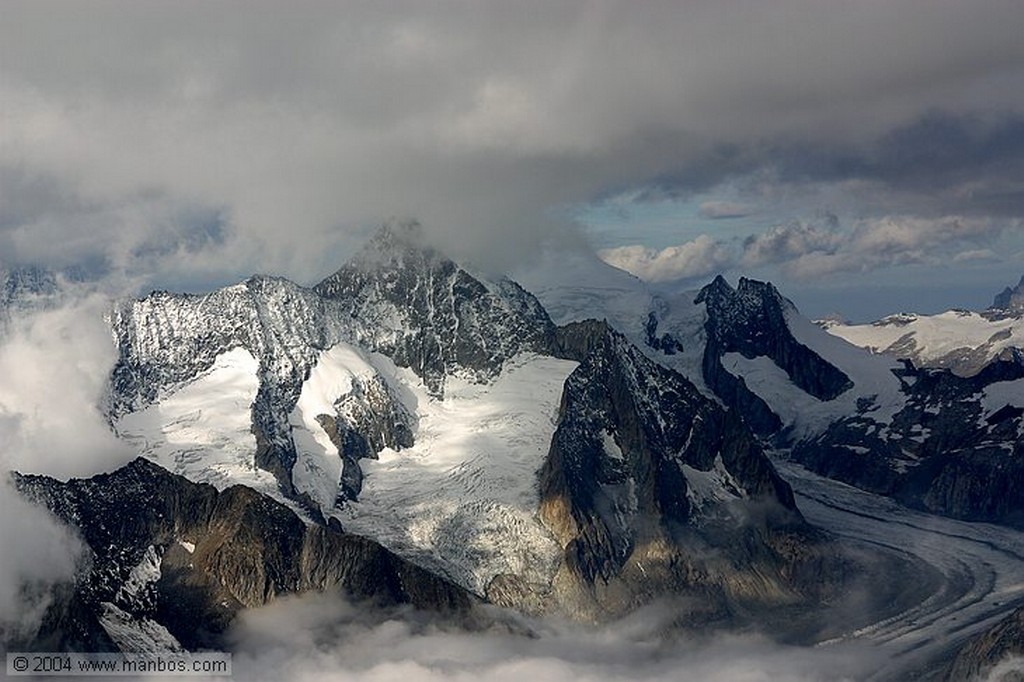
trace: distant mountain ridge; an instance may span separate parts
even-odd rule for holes
[[[1024,314],[1024,274],[1015,287],[1007,287],[999,294],[994,299],[991,309]]]
[[[908,359],[918,367],[947,368],[960,376],[973,376],[994,360],[1012,360],[1014,352],[1024,351],[1024,276],[1015,288],[1008,287],[996,296],[992,306],[984,311],[951,310],[935,315],[921,315],[913,313],[896,313],[869,324],[854,325],[833,321],[823,322],[822,326],[830,332],[858,346],[899,359]]]

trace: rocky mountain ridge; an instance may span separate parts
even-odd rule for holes
[[[309,525],[280,503],[241,485],[218,491],[210,485],[193,483],[141,458],[110,474],[101,474],[89,479],[61,482],[48,477],[15,475],[14,485],[27,498],[43,505],[78,532],[88,550],[88,559],[71,589],[50,607],[34,640],[18,644],[48,651],[64,650],[151,652],[190,650],[224,646],[223,634],[239,610],[263,605],[279,596],[309,591],[339,590],[356,599],[367,599],[379,604],[407,604],[443,612],[466,612],[476,600],[463,590],[398,557],[371,540],[345,533],[338,524]]]
[[[114,419],[141,409],[212,367],[219,356],[237,348],[247,350],[259,364],[259,388],[252,405],[253,430],[257,441],[256,466],[273,474],[287,495],[297,495],[291,475],[297,456],[288,418],[298,400],[302,385],[324,351],[343,342],[389,356],[397,365],[408,367],[424,381],[432,395],[443,396],[445,377],[456,372],[480,381],[495,376],[505,360],[519,352],[550,350],[555,328],[535,299],[509,280],[498,280],[490,288],[451,261],[420,245],[417,226],[386,226],[354,261],[310,290],[279,278],[256,276],[240,284],[200,296],[156,292],[143,299],[121,303],[112,314],[112,327],[120,355],[113,371],[110,413]],[[348,492],[358,494],[358,474],[350,464]],[[401,447],[405,440],[398,435],[387,440]],[[345,420],[339,413],[329,418]]]
[[[650,358],[683,374],[707,395],[712,395],[738,414],[777,456],[793,457],[813,470],[897,499],[913,507],[960,518],[1018,524],[1024,515],[1024,497],[1017,485],[1022,465],[1024,386],[1020,380],[1021,352],[1009,346],[993,357],[982,342],[977,351],[986,358],[983,369],[966,378],[946,369],[909,366],[855,347],[809,322],[770,284],[741,279],[735,290],[721,277],[697,292],[650,287],[638,281],[631,285],[609,273],[617,288],[604,290],[612,300],[603,303],[596,294],[602,278],[595,263],[584,277],[577,273],[560,286],[543,279],[542,300],[562,310],[561,320],[582,319],[587,313],[583,306],[573,309],[574,301],[600,306]]]
[[[892,363],[854,348],[809,323],[772,285],[744,279],[734,288],[720,277],[699,292],[659,292],[641,304],[616,302],[607,289],[565,301],[607,301],[616,314],[575,320],[564,300],[557,327],[539,300],[511,280],[477,276],[424,244],[416,227],[384,229],[357,258],[313,288],[262,276],[200,297],[160,292],[116,306],[110,320],[120,356],[112,374],[109,415],[119,434],[177,477],[142,461],[106,478],[64,484],[31,476],[18,479],[21,490],[82,532],[95,557],[86,577],[69,589],[48,622],[49,640],[121,648],[145,642],[188,648],[217,640],[217,630],[189,639],[196,615],[225,626],[237,611],[291,592],[341,588],[363,595],[443,609],[480,600],[529,612],[601,623],[668,595],[691,604],[679,618],[688,625],[754,623],[772,611],[802,618],[827,603],[841,603],[852,582],[898,560],[852,553],[806,523],[768,456],[792,456],[809,467],[921,508],[956,516],[1018,524],[1023,492],[1017,484],[1023,412],[1012,395],[1024,363],[1001,362],[969,379]],[[435,597],[370,584],[360,565],[386,576],[403,571]],[[149,496],[158,498],[136,524],[117,517]],[[221,539],[208,548],[178,528],[197,528]],[[191,617],[168,606],[177,599],[192,605]]]
[[[1024,314],[1024,276],[1022,276],[1019,282],[1013,287],[1007,287],[994,298],[993,303],[990,308],[991,310],[1002,311],[1009,313],[1015,313]]]

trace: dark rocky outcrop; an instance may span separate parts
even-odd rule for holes
[[[584,321],[559,328],[560,352],[582,363],[567,380],[549,454],[540,475],[541,516],[565,550],[563,566],[555,582],[555,595],[579,617],[599,619],[622,613],[659,595],[688,595],[705,608],[720,610],[718,617],[744,603],[791,603],[809,600],[806,583],[795,579],[813,558],[828,577],[816,582],[835,586],[837,556],[801,518],[788,485],[778,475],[739,416],[707,399],[684,377],[653,362],[604,322]],[[706,612],[701,619],[717,617]]]
[[[670,333],[666,332],[658,335],[659,320],[656,311],[650,311],[644,327],[645,335],[645,339],[647,346],[655,350],[660,351],[666,355],[674,355],[684,350],[683,344]]]
[[[386,225],[354,259],[313,288],[325,300],[340,301],[353,318],[378,316],[389,326],[388,333],[374,333],[371,338],[356,337],[358,343],[389,356],[397,365],[412,368],[436,395],[443,394],[444,378],[453,372],[468,370],[483,379],[496,377],[505,361],[523,350],[547,353],[553,351],[555,328],[540,303],[513,281],[503,278],[487,284],[426,244],[419,225],[414,223]]]
[[[818,473],[894,498],[907,506],[967,520],[986,521],[1024,527],[1024,412],[1007,404],[986,417],[977,396],[988,386],[1024,378],[1024,363],[997,360],[972,377],[962,377],[946,369],[915,368],[909,364],[898,373],[904,380],[905,406],[882,429],[868,411],[834,421],[824,432],[794,444],[792,457]]]
[[[990,309],[994,310],[1019,313],[1024,313],[1024,277],[1023,275],[1017,285],[1013,287],[1006,287],[1002,292],[995,296],[993,303]]]
[[[90,551],[91,563],[67,596],[52,607],[36,640],[22,645],[67,650],[85,646],[113,649],[115,644],[99,625],[103,615],[115,610],[133,623],[160,624],[185,648],[217,647],[223,632],[240,609],[260,606],[282,595],[337,589],[352,597],[380,604],[405,604],[446,613],[468,609],[474,599],[462,589],[398,557],[371,540],[345,533],[336,522],[326,526],[308,524],[285,506],[242,485],[219,491],[209,485],[193,483],[140,458],[113,473],[64,483],[42,476],[15,475],[15,484],[22,494],[48,508],[60,519],[75,528]],[[153,582],[141,581],[137,567],[148,563]]]
[[[994,682],[1024,682],[1024,608],[1018,608],[1009,616],[981,635],[971,641],[960,650],[947,672],[946,679],[950,682],[985,679]],[[999,675],[995,675],[995,668],[1002,663],[1009,663],[1011,658],[1016,658],[1016,664],[1008,667]]]
[[[385,448],[399,450],[413,446],[413,418],[381,377],[375,376],[368,379],[352,378],[352,390],[336,403],[334,415],[323,414],[316,418],[338,451],[343,464],[339,494],[336,505],[346,500],[356,500],[361,490],[363,474],[359,464],[359,459],[377,459],[379,452]]]
[[[707,337],[702,366],[703,378],[708,387],[728,405],[739,411],[752,429],[763,437],[778,432],[782,427],[781,421],[766,402],[748,388],[742,377],[734,376],[723,367],[721,359],[726,353],[737,352],[749,359],[765,355],[787,373],[793,383],[807,393],[821,400],[831,400],[853,386],[849,377],[798,341],[792,336],[785,319],[785,310],[793,305],[785,300],[771,284],[741,278],[735,290],[719,275],[713,282],[702,289],[694,302],[706,304],[707,316],[705,326]]]

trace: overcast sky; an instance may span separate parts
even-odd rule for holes
[[[1017,0],[633,2],[290,3],[216,2],[3,2],[0,26],[0,262],[83,268],[147,286],[198,290],[266,271],[310,284],[336,268],[376,225],[392,216],[417,218],[451,248],[487,268],[508,269],[530,258],[546,241],[584,238],[609,261],[653,280],[683,279],[698,286],[718,272],[771,279],[812,316],[835,310],[860,319],[907,307],[929,312],[955,305],[981,307],[1024,272],[1024,6]]]

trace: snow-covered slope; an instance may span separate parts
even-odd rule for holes
[[[320,354],[301,390],[290,419],[297,457],[291,476],[296,493],[308,496],[324,516],[336,516],[344,527],[365,536],[482,594],[489,580],[501,572],[523,575],[536,582],[548,582],[558,563],[559,548],[536,516],[539,501],[536,475],[549,448],[563,383],[577,363],[526,353],[511,360],[496,379],[484,385],[453,376],[443,398],[432,396],[421,378],[382,355],[366,353],[341,342]],[[246,485],[294,506],[294,502],[281,495],[273,475],[255,466],[256,441],[251,431],[251,406],[259,386],[257,360],[241,347],[218,356],[211,368],[176,390],[168,391],[145,409],[119,417],[116,431],[145,457],[193,481],[210,483],[221,490],[236,484]],[[347,464],[330,427],[375,380],[384,383],[411,425],[412,447],[380,449],[379,461],[361,460],[362,487],[357,500],[343,495],[342,468]]]
[[[277,486],[273,475],[255,467],[256,440],[252,432],[251,408],[259,386],[258,363],[249,351],[238,347],[216,357],[212,366],[181,386],[167,390],[145,409],[122,415],[114,424],[116,433],[144,456],[168,470],[197,482],[211,483],[220,489],[236,484],[243,484],[265,492],[275,491]]]
[[[893,416],[906,405],[907,398],[902,389],[902,383],[893,371],[899,368],[899,364],[890,358],[871,355],[839,338],[832,337],[799,313],[794,306],[786,310],[786,325],[793,338],[816,353],[849,377],[853,384],[851,389],[825,404],[809,402],[807,393],[803,398],[791,393],[784,400],[774,403],[784,410],[786,405],[796,412],[793,423],[798,426],[797,435],[802,436],[821,431],[830,421],[861,412],[883,427],[890,422]]]
[[[368,352],[381,352],[420,377],[434,397],[442,397],[450,376],[484,383],[499,375],[505,361],[523,351],[551,351],[555,328],[537,300],[507,278],[485,283],[436,252],[419,244],[417,230],[392,227],[384,229],[352,262],[311,290],[279,278],[259,277],[201,296],[157,292],[143,299],[121,303],[110,317],[120,356],[114,370],[110,413],[115,420],[144,410],[210,371],[221,356],[241,348],[255,360],[257,391],[249,399],[256,445],[253,466],[272,473],[286,492],[293,493],[292,470],[298,457],[294,436],[293,417],[304,383],[321,361],[323,352],[345,343]],[[373,426],[383,434],[360,445],[375,452],[393,439],[389,424]],[[346,468],[348,496],[358,493],[358,471]],[[341,439],[358,425],[344,419],[334,434]],[[365,400],[376,400],[374,387],[366,387]],[[371,410],[363,410],[364,421],[375,421]],[[345,415],[324,413],[334,420]]]
[[[587,319],[606,319],[614,328],[626,330],[642,327],[651,307],[652,292],[649,285],[636,277],[601,260],[595,254],[582,249],[552,249],[541,254],[536,262],[523,266],[513,274],[513,278],[539,299],[556,325]]]
[[[699,292],[670,285],[653,285],[610,265],[593,254],[582,249],[546,251],[536,263],[523,267],[514,274],[515,279],[538,298],[558,325],[590,319],[605,320],[653,359],[683,375],[708,397],[714,395],[704,382],[701,366],[706,339],[705,331],[706,311],[704,305],[694,303]]]
[[[981,313],[958,310],[952,310],[936,315],[896,314],[870,324],[850,325],[839,323],[826,323],[825,329],[855,345],[896,358],[911,360],[916,366],[931,367],[946,367],[963,376],[973,376],[986,365],[1009,349],[1024,348],[1024,315],[996,315],[991,312]]]
[[[364,482],[358,501],[350,501],[334,513],[347,529],[374,539],[395,552],[439,572],[482,595],[491,579],[500,574],[514,574],[534,583],[549,583],[559,563],[560,548],[538,518],[539,497],[536,474],[544,462],[554,429],[563,384],[577,363],[526,353],[511,360],[491,384],[477,384],[461,379],[450,379],[444,399],[431,398],[422,381],[409,371],[391,366],[385,370],[389,384],[400,386],[410,411],[415,410],[415,444],[398,452],[388,447],[379,453],[379,460],[363,462]],[[389,363],[380,355],[373,360],[383,368]]]
[[[596,268],[593,277],[575,279],[577,293],[610,274],[616,283],[600,293],[561,294],[549,287],[563,319],[580,317],[601,300],[612,318],[632,326],[639,348],[600,321],[557,328],[536,298],[510,279],[481,279],[423,243],[418,229],[384,228],[353,260],[312,289],[274,278],[260,277],[199,297],[161,292],[117,306],[111,321],[121,356],[113,374],[111,417],[119,434],[155,462],[194,481],[207,482],[223,490],[238,482],[275,497],[314,522],[339,523],[483,596],[500,577],[502,598],[539,599],[550,587],[557,571],[569,564],[586,581],[615,578],[633,542],[671,541],[651,529],[661,524],[734,523],[732,507],[778,505],[788,523],[797,518],[788,491],[741,423],[680,375],[651,362],[647,355],[670,357],[700,383],[705,312],[687,293],[674,306],[650,294],[632,277],[601,264],[577,262],[579,269]],[[621,445],[614,483],[591,447],[600,433],[609,458]],[[588,530],[614,526],[614,562],[601,558],[611,547]],[[605,506],[607,495],[622,497],[624,526]],[[578,554],[604,563],[597,573],[575,561]],[[659,313],[679,327],[679,338],[659,327]],[[626,479],[632,480],[639,506],[629,509]],[[542,516],[543,495],[562,501]],[[567,478],[581,452],[589,460]],[[589,369],[584,378],[573,370],[586,359]],[[546,466],[550,470],[546,489],[537,479]],[[699,428],[688,423],[693,414],[707,423]],[[580,537],[563,531],[575,523]]]

